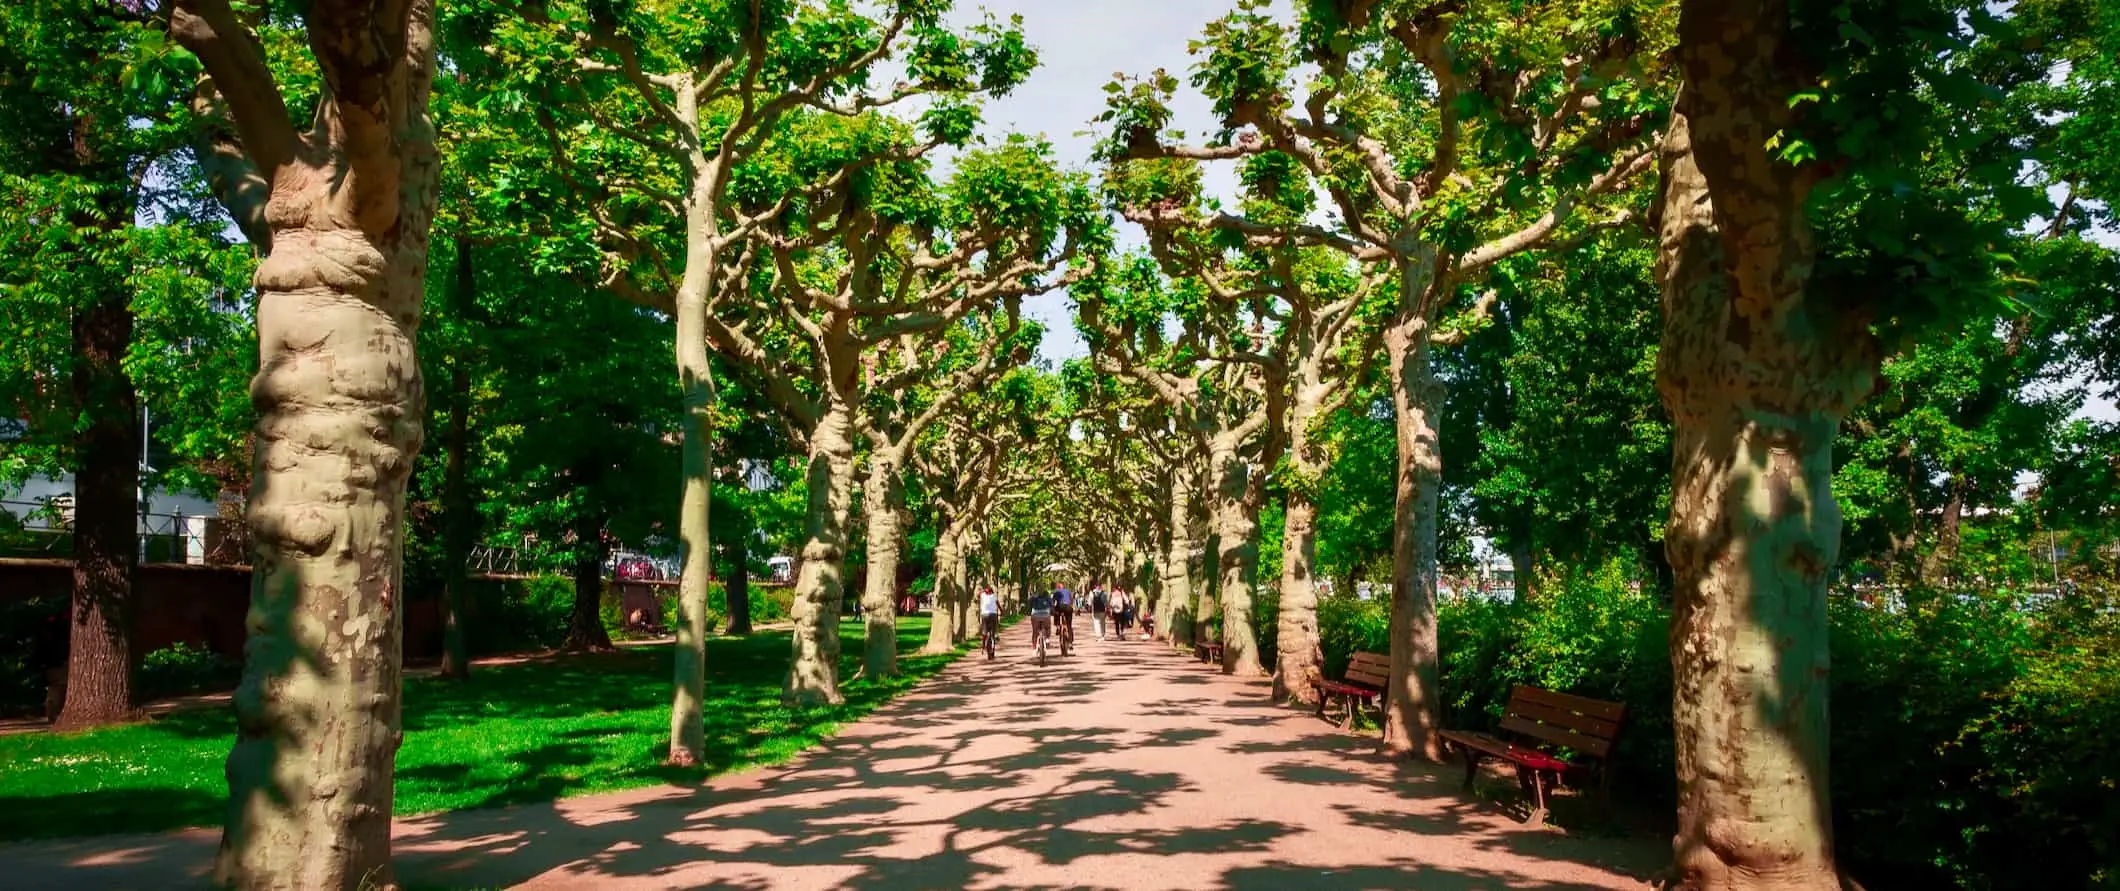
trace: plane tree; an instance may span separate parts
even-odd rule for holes
[[[1630,216],[1616,196],[1652,166],[1653,140],[1668,100],[1663,52],[1673,41],[1670,2],[1448,0],[1431,4],[1335,0],[1304,4],[1293,27],[1274,14],[1269,0],[1244,0],[1235,12],[1209,25],[1193,48],[1199,60],[1189,80],[1210,99],[1220,128],[1206,143],[1187,143],[1168,127],[1177,78],[1162,71],[1112,84],[1104,154],[1112,160],[1230,162],[1276,152],[1293,158],[1327,200],[1331,214],[1294,229],[1299,241],[1389,267],[1391,305],[1382,337],[1398,445],[1393,563],[1392,672],[1387,698],[1384,749],[1439,758],[1440,670],[1435,614],[1441,387],[1433,365],[1431,348],[1480,316],[1478,280],[1498,261],[1588,227],[1617,224]],[[1212,212],[1206,224],[1232,232],[1274,231],[1240,210]]]
[[[1219,613],[1225,671],[1251,676],[1265,674],[1252,626],[1252,586],[1255,582],[1259,511],[1264,499],[1266,476],[1280,457],[1286,369],[1267,331],[1274,311],[1270,288],[1260,287],[1246,270],[1233,270],[1223,258],[1188,266],[1165,262],[1178,277],[1167,278],[1154,257],[1135,255],[1122,261],[1098,286],[1077,289],[1077,320],[1101,368],[1133,378],[1164,405],[1175,433],[1204,463],[1216,593],[1198,598],[1193,627],[1202,640],[1215,638],[1212,622]],[[1286,277],[1289,253],[1276,256],[1259,278]],[[1176,336],[1165,337],[1166,323],[1177,324]]]
[[[787,189],[763,201],[745,201],[743,172],[797,118],[816,115],[856,117],[919,96],[933,99],[924,116],[944,142],[963,142],[977,119],[969,104],[975,94],[1006,92],[1026,75],[1036,60],[1016,25],[989,22],[960,32],[943,26],[944,0],[895,0],[871,12],[841,2],[720,0],[701,8],[669,1],[619,5],[563,0],[509,13],[474,8],[464,30],[507,77],[496,81],[492,101],[511,110],[517,132],[542,135],[558,182],[539,198],[567,197],[578,212],[553,249],[595,267],[614,294],[663,311],[677,328],[673,349],[683,408],[680,611],[669,761],[694,766],[703,758],[704,640],[710,568],[711,446],[713,386],[708,325],[724,291],[747,283],[746,242],[798,199],[801,190]],[[816,170],[807,187],[850,177],[873,161],[847,158],[848,168]],[[797,698],[837,698],[813,687],[824,675],[806,668]],[[886,87],[879,84],[884,67],[896,62],[904,77]],[[815,611],[805,621],[814,645]]]
[[[1086,179],[1060,169],[1045,143],[1016,136],[960,155],[946,181],[931,176],[925,155],[936,147],[966,136],[931,119],[923,133],[879,113],[855,117],[820,115],[803,120],[771,161],[742,171],[750,201],[784,205],[775,225],[757,230],[744,249],[757,257],[761,280],[747,290],[725,289],[714,304],[706,332],[719,352],[740,364],[779,409],[805,449],[808,514],[793,612],[796,627],[785,694],[794,702],[839,702],[837,617],[844,598],[844,568],[861,410],[869,398],[863,386],[868,357],[914,334],[943,331],[976,314],[1011,315],[1010,303],[1069,284],[1089,272],[1107,231]],[[814,166],[841,170],[821,188],[803,188]]]
[[[910,453],[930,425],[952,410],[964,395],[981,390],[1030,359],[1041,335],[1037,325],[1020,322],[1020,297],[1012,296],[983,312],[936,330],[908,330],[891,343],[864,354],[864,400],[856,415],[856,425],[869,446],[865,456],[862,511],[864,526],[865,589],[861,603],[865,619],[864,675],[878,677],[896,674],[896,591],[905,530],[905,476]]]

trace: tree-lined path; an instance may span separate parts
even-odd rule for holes
[[[975,653],[789,766],[718,778],[699,789],[664,787],[398,822],[393,845],[399,880],[408,888],[446,887],[983,888],[1638,888],[1664,855],[1658,842],[1581,838],[1525,829],[1494,808],[1457,795],[1452,770],[1384,762],[1370,755],[1375,739],[1344,734],[1308,715],[1267,704],[1262,681],[1223,676],[1152,643],[1084,641],[1077,655],[1042,669],[1026,656],[1027,627],[1008,631],[1000,659],[990,664]],[[172,836],[97,839],[0,847],[0,871],[14,888],[164,887],[178,874],[203,883],[218,833],[203,830]]]

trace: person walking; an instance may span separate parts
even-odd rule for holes
[[[1109,622],[1110,598],[1104,587],[1096,586],[1090,596],[1090,604],[1093,620],[1093,624],[1097,639],[1101,641],[1106,639]]]
[[[1124,641],[1133,620],[1134,604],[1129,594],[1121,588],[1115,587],[1112,592],[1112,611],[1117,640]]]

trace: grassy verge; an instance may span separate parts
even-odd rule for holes
[[[712,774],[784,761],[940,669],[955,657],[916,655],[929,631],[926,617],[906,617],[899,622],[900,678],[843,682],[843,706],[796,709],[781,705],[780,693],[789,651],[787,631],[761,632],[742,638],[712,638],[708,645],[707,760],[702,769],[676,770],[660,765],[667,748],[671,661],[668,645],[482,669],[464,684],[418,678],[405,684],[404,742],[397,758],[396,809],[399,816],[504,805],[666,782],[694,782]],[[227,796],[222,764],[234,737],[233,715],[219,708],[178,712],[146,724],[68,736],[29,734],[0,738],[0,841],[220,825]],[[844,623],[842,677],[852,677],[859,664],[861,626]]]

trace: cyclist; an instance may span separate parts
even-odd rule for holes
[[[1056,583],[1052,598],[1055,630],[1060,640],[1063,655],[1067,654],[1073,637],[1072,620],[1075,610],[1075,595],[1062,583]]]
[[[1042,658],[1044,641],[1051,635],[1054,605],[1052,596],[1041,590],[1030,595],[1027,603],[1032,629],[1032,648],[1040,652]]]
[[[978,604],[983,638],[989,659],[993,658],[999,631],[1000,606],[997,594],[991,586],[984,586],[978,598]]]

